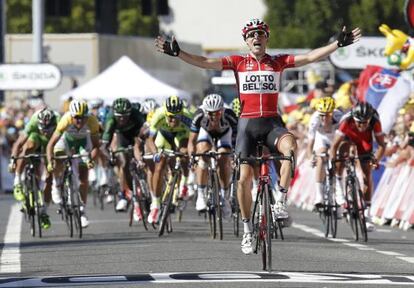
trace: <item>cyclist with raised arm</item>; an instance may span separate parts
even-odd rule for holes
[[[35,153],[36,154],[45,154],[47,145],[50,138],[55,129],[60,117],[59,113],[53,111],[48,108],[43,108],[33,114],[22,133],[14,144],[12,149],[9,167],[9,172],[15,172],[14,187],[14,196],[16,200],[21,201],[25,200],[22,183],[22,176],[26,163],[23,159],[16,161],[16,157]],[[44,205],[40,214],[42,229],[48,229],[51,225],[47,211],[51,198],[52,174],[47,172],[43,191],[44,199]],[[36,170],[38,179],[41,179],[41,170],[39,166]]]
[[[83,228],[88,227],[89,223],[86,213],[85,207],[87,202],[88,186],[88,170],[94,167],[93,159],[97,156],[99,145],[99,124],[97,118],[89,113],[88,104],[82,100],[72,100],[69,105],[69,111],[64,114],[58,123],[56,128],[47,146],[47,169],[49,173],[53,173],[52,195],[52,199],[55,204],[60,204],[62,201],[61,195],[64,166],[62,161],[53,159],[54,155],[83,154],[90,154],[91,157],[83,157],[79,164],[78,170],[79,174],[79,189],[82,203],[81,210],[81,224]]]
[[[369,210],[371,203],[371,198],[373,189],[372,168],[377,169],[385,150],[385,139],[378,113],[368,102],[359,102],[353,109],[342,118],[330,151],[330,158],[335,159],[338,157],[343,158],[347,156],[350,148],[350,144],[355,144],[358,155],[362,159],[366,157],[367,161],[359,160],[362,172],[363,180],[362,190],[365,202],[367,206],[366,211],[366,225],[368,231],[372,231],[375,227],[369,214]],[[341,162],[336,168],[336,174],[339,179],[342,175],[344,166]],[[378,145],[375,155],[372,156],[374,137]]]
[[[231,152],[237,129],[237,117],[231,109],[224,108],[224,103],[222,97],[217,94],[210,94],[204,98],[202,106],[196,111],[192,122],[188,145],[188,153],[190,156],[194,153],[200,154],[205,153],[216,147],[217,152]],[[226,218],[231,212],[231,208],[228,199],[228,192],[231,176],[231,158],[227,155],[222,155],[218,157],[218,172],[221,191],[221,196],[224,201],[223,213]],[[196,179],[198,195],[196,205],[196,211],[203,211],[207,209],[206,196],[208,177],[207,167],[208,169],[208,159],[199,158],[196,173]]]
[[[182,100],[176,96],[170,96],[165,102],[163,106],[157,109],[151,120],[150,129],[150,135],[148,139],[148,145],[150,150],[154,155],[155,169],[152,181],[153,183],[154,191],[151,191],[152,197],[151,210],[148,219],[148,223],[157,223],[159,219],[160,203],[160,198],[162,193],[164,177],[166,170],[166,160],[160,152],[164,149],[179,151],[183,153],[187,153],[187,149],[189,133],[192,120],[192,115],[183,106]],[[186,183],[188,175],[188,166],[183,160],[183,176],[180,183],[180,192],[179,197],[183,199],[187,198],[187,188]]]
[[[319,99],[316,105],[316,110],[312,115],[310,119],[308,133],[308,139],[307,154],[308,158],[315,154],[317,155],[326,154],[326,157],[329,157],[328,152],[334,138],[335,132],[338,127],[343,114],[340,110],[335,109],[335,100],[330,97],[325,97]],[[320,208],[323,203],[323,196],[325,173],[323,165],[323,159],[320,157],[316,157],[315,176],[316,192],[314,202],[315,208]],[[338,192],[336,195],[336,203],[339,205],[343,205],[345,201],[339,180],[337,178],[336,191]]]
[[[235,55],[218,58],[209,58],[191,54],[181,49],[174,37],[171,42],[159,37],[155,40],[155,44],[158,50],[169,55],[178,57],[189,64],[206,69],[225,70],[233,70],[236,77],[241,105],[241,113],[238,126],[236,145],[236,153],[245,158],[256,154],[257,141],[261,140],[273,152],[278,152],[286,156],[290,156],[293,150],[294,154],[297,147],[294,135],[284,128],[278,115],[277,108],[281,74],[284,69],[292,67],[299,67],[323,59],[340,47],[349,45],[360,39],[361,34],[358,27],[351,32],[347,32],[344,26],[337,39],[337,40],[323,47],[315,49],[304,55],[279,55],[271,56],[265,52],[270,33],[269,26],[263,21],[259,19],[252,19],[246,23],[242,30],[242,36],[249,49],[249,53],[245,56]],[[244,227],[244,233],[241,246],[243,253],[252,254],[252,229],[250,221],[252,203],[251,190],[254,173],[253,165],[246,163],[242,163],[240,169],[240,180],[238,184],[238,196]],[[276,212],[278,218],[287,218],[286,203],[286,196],[291,178],[290,172],[292,163],[288,161],[282,161],[281,168],[281,175],[279,183],[279,196],[276,202]]]
[[[110,145],[115,149],[120,148],[126,148],[129,146],[134,146],[133,154],[138,163],[142,163],[142,155],[140,147],[141,143],[140,137],[142,133],[143,127],[145,120],[144,116],[138,109],[134,108],[129,100],[125,98],[117,98],[112,105],[112,110],[108,115],[106,120],[102,137],[102,143],[106,149],[109,149]],[[118,153],[116,159],[116,164],[118,167],[118,174],[120,181],[121,189],[123,189],[116,207],[116,211],[125,211],[127,207],[126,191],[132,191],[132,177],[130,171],[129,164],[132,157],[127,153]],[[137,215],[133,217],[138,221],[142,219],[142,211],[136,211]],[[116,142],[111,144],[111,142]]]

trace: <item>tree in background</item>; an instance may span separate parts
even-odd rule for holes
[[[45,24],[45,33],[86,33],[95,31],[95,0],[72,0],[72,7],[70,16],[64,17],[46,17]],[[123,35],[156,36],[158,33],[158,20],[156,16],[142,16],[141,9],[141,0],[113,0],[118,2],[118,21],[119,23],[118,34]],[[32,33],[32,0],[7,0],[7,33]]]
[[[383,23],[392,25],[393,29],[399,29],[408,32],[408,27],[404,19],[403,9],[405,0],[315,0],[311,1],[305,0],[265,0],[268,10],[265,19],[269,24],[271,29],[271,33],[269,41],[269,47],[274,48],[315,48],[327,42],[329,38],[339,32],[340,28],[346,24],[350,29],[357,26],[361,28],[365,36],[382,36],[377,28]]]

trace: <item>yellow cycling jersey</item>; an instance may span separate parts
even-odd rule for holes
[[[85,139],[88,135],[95,136],[99,134],[99,123],[97,118],[93,115],[88,115],[87,123],[80,129],[76,128],[74,124],[74,120],[70,113],[66,112],[63,116],[58,123],[55,131],[60,134],[65,133],[66,136],[73,139]]]
[[[182,112],[174,116],[180,120],[180,124],[176,127],[172,128],[173,127],[168,126],[166,118],[167,118],[165,107],[161,107],[157,109],[152,117],[150,125],[150,135],[154,135],[158,130],[175,133],[185,131],[189,131],[191,125],[192,119],[192,115],[185,107]]]

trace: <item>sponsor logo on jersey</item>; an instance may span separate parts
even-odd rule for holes
[[[239,78],[239,92],[243,94],[250,93],[276,93],[279,91],[280,79],[280,72],[268,71],[256,71],[252,72],[238,72]]]

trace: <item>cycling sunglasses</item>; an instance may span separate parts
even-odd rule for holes
[[[247,38],[262,37],[267,36],[266,32],[262,30],[253,30],[246,33],[246,40]]]

